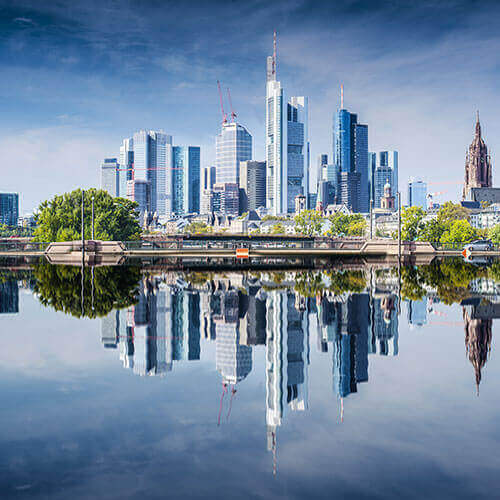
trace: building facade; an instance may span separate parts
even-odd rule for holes
[[[357,115],[345,110],[342,106],[336,113],[334,119],[333,142],[334,162],[339,170],[343,184],[339,189],[340,199],[336,198],[338,203],[344,203],[355,212],[368,212],[370,196],[369,190],[368,157],[368,126],[358,123]]]
[[[216,139],[216,175],[218,183],[234,183],[239,184],[240,166],[240,161],[247,161],[252,159],[252,137],[248,131],[241,125],[235,122],[223,123],[221,131]]]
[[[384,187],[386,183],[390,184],[392,194],[396,196],[399,190],[398,185],[398,151],[382,151],[377,153],[369,153],[369,185],[370,197],[373,203],[373,208],[381,208],[381,200],[384,194]]]
[[[266,163],[257,161],[244,161],[240,163],[240,178],[239,182],[240,192],[240,213],[246,212],[249,210],[256,210],[257,208],[266,206]]]
[[[469,147],[466,157],[464,186],[463,191],[463,199],[470,199],[471,193],[471,188],[492,188],[492,169],[490,156],[486,145],[481,135],[481,128],[478,112],[475,130],[475,135],[473,141]]]
[[[119,172],[120,166],[116,158],[105,158],[101,165],[101,189],[107,191],[111,196],[116,197],[120,196]]]
[[[17,226],[18,222],[19,214],[19,193],[0,193],[0,223],[9,226]]]
[[[295,197],[300,194],[308,195],[309,189],[309,174],[310,152],[308,136],[308,99],[304,97],[292,97],[287,100],[280,82],[276,78],[276,38],[273,57],[268,57],[267,64],[266,107],[266,154],[267,176],[266,186],[267,192],[267,207],[272,215],[287,213],[293,213]]]
[[[172,191],[172,215],[184,215],[190,213],[200,213],[200,148],[192,146],[173,146]]]
[[[427,209],[427,183],[421,180],[417,180],[410,178],[408,185],[408,195],[407,202],[408,206],[419,206],[425,210]]]

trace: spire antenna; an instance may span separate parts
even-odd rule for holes
[[[341,93],[341,109],[345,108],[344,107],[344,90],[343,85],[342,83],[340,87]]]
[[[277,34],[276,29],[273,34],[273,54],[272,73],[274,77],[276,75],[277,55]]]

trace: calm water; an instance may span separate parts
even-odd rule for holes
[[[497,498],[500,485],[500,429],[498,318],[500,314],[499,270],[496,264],[486,269],[454,261],[417,268],[375,270],[256,273],[151,273],[134,267],[86,269],[83,278],[78,268],[39,266],[20,272],[0,270],[0,325],[1,329],[0,376],[2,407],[0,414],[0,497],[14,498]]]

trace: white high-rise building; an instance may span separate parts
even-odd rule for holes
[[[267,58],[266,111],[266,152],[267,174],[267,207],[271,214],[293,213],[295,208],[295,197],[299,194],[309,195],[309,175],[310,153],[308,134],[308,99],[304,97],[291,97],[288,101],[280,82],[276,80],[276,33],[274,33],[274,55]]]

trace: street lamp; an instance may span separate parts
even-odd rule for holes
[[[93,194],[91,198],[92,202],[92,240],[94,240],[94,196]]]

